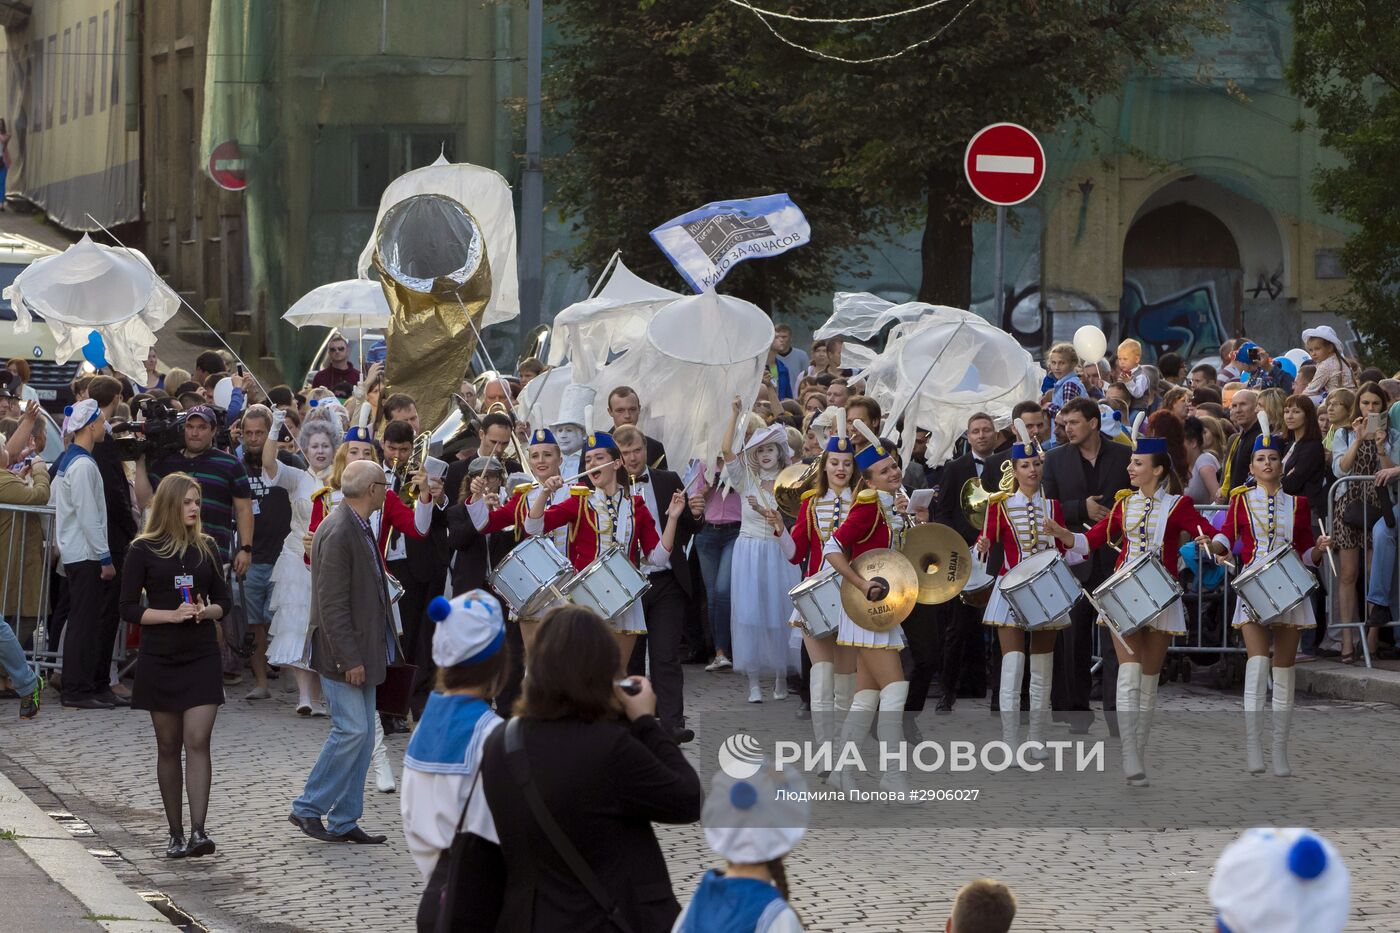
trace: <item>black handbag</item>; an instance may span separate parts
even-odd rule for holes
[[[499,846],[470,832],[463,832],[468,809],[480,779],[481,770],[480,765],[463,807],[450,849],[439,858],[421,898],[416,920],[418,933],[488,933],[495,930],[502,910],[506,883],[506,866]]]
[[[505,733],[506,760],[512,777],[521,790],[535,820],[560,857],[598,905],[611,924],[621,933],[633,933],[630,923],[584,859],[554,819],[545,804],[532,780],[525,751],[522,720],[518,717],[508,720]]]

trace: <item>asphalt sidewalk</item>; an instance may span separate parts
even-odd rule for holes
[[[173,925],[134,891],[125,885],[59,823],[51,819],[0,771],[0,863],[0,890],[7,892],[4,927],[11,930],[56,931],[60,933],[106,930],[116,933],[170,933]]]

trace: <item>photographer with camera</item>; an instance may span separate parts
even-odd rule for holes
[[[1281,388],[1291,394],[1295,374],[1288,372],[1281,362],[1275,360],[1260,346],[1252,342],[1244,342],[1236,352],[1236,360],[1241,371],[1241,381],[1245,382],[1251,390],[1257,392],[1269,388]]]
[[[183,417],[184,448],[162,455],[153,438],[159,436],[149,420],[146,424],[147,447],[136,460],[135,481],[137,500],[142,509],[148,506],[162,477],[175,472],[185,473],[199,481],[202,491],[201,521],[204,532],[214,538],[221,561],[230,560],[235,523],[240,544],[238,552],[232,556],[232,567],[239,580],[245,576],[251,564],[255,538],[252,488],[245,467],[237,458],[213,446],[219,426],[218,418],[209,406],[195,405]],[[156,458],[154,463],[147,462],[152,455]]]

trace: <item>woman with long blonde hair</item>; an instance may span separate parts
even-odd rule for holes
[[[214,853],[215,844],[204,831],[212,776],[210,740],[218,706],[223,703],[221,659],[216,633],[217,621],[229,611],[232,602],[214,540],[203,533],[201,521],[202,491],[198,481],[179,471],[163,478],[154,495],[144,532],[130,545],[123,567],[119,607],[124,621],[142,626],[131,708],[149,710],[158,742],[157,777],[169,829],[167,858],[196,857]],[[182,782],[188,796],[192,833],[186,842],[182,816]]]

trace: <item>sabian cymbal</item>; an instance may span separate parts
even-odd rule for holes
[[[918,576],[918,603],[926,605],[940,604],[949,601],[961,593],[971,576],[973,562],[970,550],[959,533],[950,526],[934,523],[915,526],[907,531],[901,552],[913,565]]]
[[[913,565],[898,551],[890,549],[873,549],[862,554],[852,562],[853,569],[867,580],[884,583],[888,591],[882,599],[872,601],[849,582],[843,580],[841,587],[842,608],[856,625],[874,632],[885,632],[902,623],[912,612],[918,592],[918,576]]]

